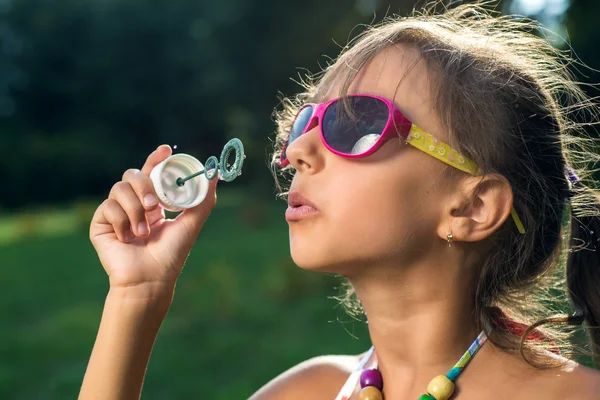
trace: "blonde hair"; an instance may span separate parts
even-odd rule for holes
[[[434,76],[435,109],[448,133],[450,145],[477,163],[485,174],[498,173],[507,178],[513,189],[515,207],[528,232],[521,236],[509,221],[491,237],[493,247],[482,263],[475,294],[475,308],[481,328],[486,330],[492,343],[509,352],[519,352],[531,364],[541,367],[558,365],[544,354],[549,350],[571,357],[574,348],[569,341],[575,326],[586,323],[596,358],[600,362],[600,270],[600,252],[591,254],[587,245],[600,239],[600,203],[598,191],[579,183],[572,189],[564,169],[571,165],[585,181],[595,172],[587,166],[600,158],[591,150],[592,140],[585,131],[598,117],[597,107],[586,95],[568,69],[574,64],[567,52],[556,49],[545,39],[531,33],[542,28],[533,20],[500,15],[481,6],[462,5],[438,15],[428,9],[405,18],[391,17],[368,29],[344,48],[338,59],[318,75],[304,81],[305,91],[290,99],[283,99],[283,108],[276,112],[277,133],[272,163],[277,175],[285,177],[289,171],[278,171],[276,167],[292,121],[300,105],[307,101],[318,102],[332,85],[341,83],[340,95],[344,95],[360,70],[382,50],[398,45],[416,49]],[[498,308],[531,328],[520,336],[508,330],[493,329],[499,317]],[[569,299],[574,315],[557,314],[557,296]],[[529,340],[529,333],[534,328],[553,340],[544,342]],[[350,288],[342,298],[351,310],[358,308]]]

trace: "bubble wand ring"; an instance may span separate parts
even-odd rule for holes
[[[221,156],[219,163],[220,169],[220,179],[229,182],[233,181],[235,178],[241,174],[241,169],[243,165],[243,161],[245,157],[244,150],[242,142],[239,139],[235,138],[229,141],[224,147],[222,151]],[[229,170],[225,164],[230,155],[232,151],[235,151],[235,160],[233,165]],[[207,162],[208,165],[208,159]]]
[[[219,160],[214,156],[212,156],[207,159],[205,163],[206,169],[205,175],[207,179],[212,180],[216,177],[218,169],[215,167],[219,166],[220,168],[220,160]]]
[[[195,158],[187,154],[180,153],[171,156],[156,166],[152,171],[150,176],[159,199],[161,207],[170,211],[179,211],[197,206],[204,200],[208,192],[209,180],[213,180],[219,171],[219,179],[231,182],[240,175],[245,157],[243,145],[239,139],[231,139],[224,147],[219,161],[215,156],[208,157],[204,165]],[[228,166],[227,161],[232,152],[235,152],[235,162]]]

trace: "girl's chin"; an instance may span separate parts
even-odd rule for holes
[[[296,266],[302,269],[307,270],[322,272],[331,272],[333,271],[328,271],[334,263],[333,260],[328,260],[321,257],[317,257],[314,253],[312,254],[301,254],[297,255],[292,252],[292,259]]]
[[[342,274],[342,268],[340,261],[331,256],[331,255],[320,257],[314,252],[310,253],[296,254],[292,251],[292,259],[295,265],[303,270],[326,273]]]
[[[298,257],[292,257],[295,265],[300,268],[305,270],[318,271],[322,271],[327,268],[327,264],[314,259],[308,259],[304,257],[296,258]]]
[[[312,241],[313,237],[295,235],[290,237],[290,251],[291,257],[296,266],[302,269],[318,272],[341,274],[350,270],[356,265],[360,258],[358,254],[352,254],[350,249],[343,247],[343,243],[329,242],[317,239]]]

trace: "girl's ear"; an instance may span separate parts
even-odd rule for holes
[[[448,233],[452,232],[454,241],[477,242],[490,236],[502,226],[510,215],[513,202],[513,194],[511,185],[506,178],[499,174],[489,174],[482,176],[470,176],[462,179],[456,187],[444,217],[438,228],[438,235],[445,241]]]

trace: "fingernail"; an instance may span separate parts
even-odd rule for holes
[[[145,195],[143,200],[144,204],[144,206],[149,207],[154,205],[157,204],[158,201],[156,197],[152,194],[148,194],[146,195]]]
[[[146,224],[146,222],[140,222],[138,225],[138,233],[142,235],[144,235],[148,233],[148,228]]]

